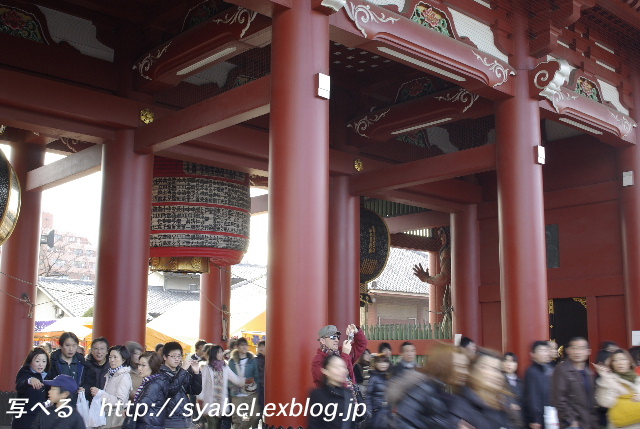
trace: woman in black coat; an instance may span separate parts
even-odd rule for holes
[[[464,386],[468,375],[469,357],[458,347],[444,344],[440,344],[432,349],[426,366],[420,371],[405,371],[402,376],[392,379],[387,390],[387,398],[395,411],[393,424],[389,427],[408,429],[450,429],[459,427],[452,422],[460,420],[451,418],[448,408],[454,397],[454,393]]]
[[[138,368],[141,376],[143,377],[142,382],[135,394],[133,404],[129,408],[128,415],[121,429],[161,429],[165,428],[166,409],[163,410],[167,397],[169,389],[169,380],[159,371],[163,360],[154,352],[149,351],[144,353],[139,357]]]
[[[524,428],[525,426],[523,406],[524,388],[524,381],[518,376],[516,372],[518,368],[518,356],[511,352],[509,352],[504,354],[502,367],[505,377],[507,386],[512,395],[511,397],[507,398],[508,402],[508,413],[511,421],[516,428]]]
[[[478,355],[471,365],[467,384],[451,403],[450,410],[456,427],[470,425],[476,429],[496,429],[500,428],[511,429],[515,427],[511,422],[507,413],[510,393],[507,388],[502,370],[502,361],[500,356],[492,354],[483,354]]]
[[[44,404],[47,399],[47,395],[43,381],[50,367],[50,362],[49,357],[44,349],[37,347],[28,354],[23,365],[16,376],[16,390],[18,399],[27,399],[27,403],[23,406],[26,413],[20,416],[15,415],[12,422],[12,429],[23,429],[30,428],[40,408],[40,407],[33,408],[38,403]]]
[[[354,422],[354,415],[353,396],[351,390],[343,386],[347,380],[348,370],[344,361],[340,356],[330,355],[325,358],[321,371],[324,376],[324,384],[319,388],[312,391],[310,398],[308,429],[354,429],[356,426]]]
[[[389,378],[388,370],[390,365],[389,358],[385,355],[377,355],[373,361],[373,369],[368,371],[370,375],[367,393],[365,401],[368,410],[372,415],[370,419],[366,421],[364,427],[367,429],[388,429],[390,424],[391,412],[387,401],[385,397]]]

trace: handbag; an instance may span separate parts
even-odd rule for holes
[[[121,429],[135,429],[136,427],[137,421],[133,419],[135,418],[132,416],[127,416],[124,421],[122,426]]]
[[[624,427],[635,424],[640,424],[640,402],[633,402],[632,399],[635,394],[626,394],[618,397],[616,405],[609,409],[609,414],[608,412],[609,420],[617,427]]]
[[[360,416],[355,418],[355,423],[362,423],[366,421],[372,417],[372,412],[366,406],[363,396],[358,385],[357,384],[353,384],[356,394],[356,400],[358,407],[365,406],[365,412]]]

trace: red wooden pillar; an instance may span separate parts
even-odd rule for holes
[[[453,333],[469,337],[476,342],[481,344],[478,288],[480,284],[479,243],[479,230],[476,205],[467,205],[464,211],[451,214],[451,249],[452,253],[451,292],[451,300],[453,308]]]
[[[115,141],[104,144],[102,164],[103,181],[96,279],[95,309],[93,337],[104,336],[113,344],[122,344],[130,339],[145,345],[148,274],[153,156],[134,153],[134,130],[121,130],[116,132]]]
[[[638,145],[640,141],[640,134],[637,136],[636,145],[620,148],[618,161],[621,174],[630,170],[633,174],[634,185],[621,187],[620,204],[621,225],[623,256],[623,264],[625,295],[625,305],[627,325],[627,333],[630,345],[631,331],[640,330],[640,288],[640,246],[640,225],[638,221],[640,217],[640,151]],[[631,113],[636,121],[640,123],[640,74],[636,72],[633,77],[634,89],[633,93],[635,110]]]
[[[514,44],[516,51],[514,67],[519,71],[514,78],[514,97],[496,102],[497,165],[500,247],[502,330],[503,350],[517,353],[520,357],[527,356],[531,341],[548,339],[548,311],[542,166],[536,163],[535,147],[541,144],[539,102],[530,98],[527,71],[533,67],[533,60],[528,55],[528,38],[526,32],[526,18],[518,14],[514,16],[515,23]]]
[[[272,63],[272,85],[269,170],[269,229],[270,239],[267,306],[268,358],[266,362],[266,403],[291,403],[292,399],[305,400],[312,385],[311,362],[318,346],[317,332],[327,321],[328,241],[328,145],[329,101],[317,97],[316,75],[320,73],[329,74],[329,26],[327,16],[311,10],[311,0],[298,0],[291,3],[291,8],[278,11],[273,14]],[[306,417],[275,416],[267,419],[268,425],[274,427],[306,427]],[[291,359],[291,350],[296,350],[296,359]]]
[[[219,345],[222,340],[222,292],[221,288],[222,284],[221,278],[222,270],[216,266],[210,264],[210,269],[209,273],[205,273],[200,276],[200,309],[199,332],[199,337],[207,341]],[[230,267],[224,267],[224,269],[230,269]]]
[[[228,339],[230,336],[230,323],[231,295],[232,273],[230,266],[221,269],[221,283],[220,287],[221,295],[220,301],[222,305],[221,307],[222,311],[222,319],[221,338],[224,338],[224,341],[220,340],[219,344],[226,349],[228,346]]]
[[[12,144],[11,163],[22,186],[21,208],[17,224],[12,234],[2,247],[2,258],[0,268],[5,275],[0,275],[0,289],[6,293],[0,294],[0,335],[6,346],[0,354],[0,365],[7,370],[0,374],[0,391],[15,391],[15,371],[22,363],[28,352],[33,346],[33,334],[35,326],[35,308],[15,298],[22,298],[25,294],[31,304],[36,302],[39,251],[40,247],[41,220],[41,191],[25,191],[27,172],[43,165],[45,150],[43,146],[24,143]]]
[[[341,332],[349,323],[360,325],[359,286],[359,267],[360,237],[359,212],[360,208],[359,197],[349,194],[349,176],[336,176],[331,178],[330,186],[329,221],[330,228],[329,237],[329,271],[328,294],[328,319],[330,324],[335,324]]]
[[[442,308],[444,293],[444,287],[430,284],[429,301],[429,323],[433,324],[442,322],[443,317]],[[437,252],[429,252],[429,271],[430,275],[435,275],[440,272],[439,256]]]

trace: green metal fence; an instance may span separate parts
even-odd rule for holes
[[[414,340],[437,339],[452,339],[452,330],[451,323],[439,323],[431,324],[428,323],[424,324],[391,324],[369,325],[362,326],[364,332],[368,339],[373,340]]]

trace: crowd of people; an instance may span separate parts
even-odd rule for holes
[[[618,428],[640,429],[640,346],[626,350],[611,342],[602,344],[595,363],[589,363],[591,348],[587,339],[574,337],[561,349],[552,341],[539,340],[532,343],[529,356],[519,357],[512,353],[502,355],[478,347],[471,339],[463,337],[459,345],[439,344],[431,349],[423,365],[419,361],[415,344],[403,342],[396,363],[390,343],[381,343],[376,354],[367,349],[368,341],[361,329],[353,324],[346,327],[344,340],[335,325],[324,326],[318,333],[319,346],[310,366],[315,389],[309,395],[310,410],[320,410],[308,414],[308,429],[551,429],[559,428],[606,429]],[[245,338],[236,339],[228,349],[200,340],[195,345],[195,353],[187,356],[178,342],[157,345],[155,351],[147,351],[135,341],[112,346],[105,337],[94,338],[87,356],[78,351],[79,340],[72,332],[60,336],[58,351],[37,347],[30,351],[16,377],[17,398],[24,401],[23,413],[15,413],[12,428],[60,429],[110,428],[139,429],[183,428],[232,429],[257,429],[263,416],[260,412],[264,407],[265,342],[260,343],[254,357]],[[103,420],[93,419],[86,411],[99,407]],[[528,364],[523,378],[518,377],[518,366]]]
[[[147,351],[138,343],[131,341],[121,345],[110,345],[108,339],[102,337],[94,338],[88,355],[78,352],[79,341],[76,335],[66,331],[59,338],[59,349],[53,350],[49,347],[35,347],[27,356],[16,377],[17,400],[22,401],[20,409],[13,409],[12,429],[84,429],[89,427],[135,429],[193,428],[222,429],[245,429],[258,427],[257,420],[243,418],[245,413],[234,413],[241,404],[255,402],[254,409],[259,410],[264,403],[265,341],[259,343],[257,357],[249,352],[247,338],[240,338],[231,342],[229,351],[200,339],[195,345],[196,353],[186,356],[179,342],[171,342],[157,345],[155,351]]]
[[[417,366],[415,345],[407,341],[402,344],[399,361],[391,365],[391,344],[381,343],[376,355],[366,349],[367,339],[353,324],[346,329],[349,339],[340,342],[341,333],[332,324],[321,329],[318,334],[320,345],[312,365],[312,374],[318,388],[311,394],[311,404],[323,404],[325,411],[322,415],[309,417],[309,429],[539,429],[572,428],[591,429],[614,428],[640,429],[640,347],[633,347],[628,351],[611,342],[603,343],[596,363],[590,365],[591,347],[586,338],[572,338],[563,348],[563,357],[555,341],[534,341],[525,362],[531,361],[522,379],[516,374],[521,361],[514,353],[499,354],[479,347],[469,338],[463,336],[459,345],[441,344],[431,349],[425,366]],[[366,411],[359,413],[350,412],[360,402],[366,405]]]

